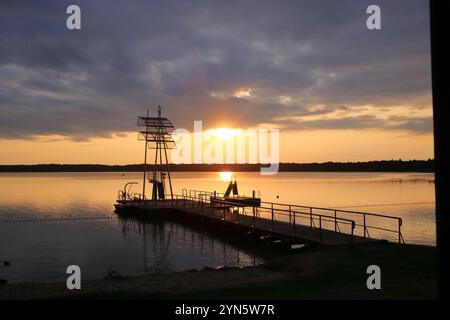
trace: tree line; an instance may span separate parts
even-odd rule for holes
[[[280,163],[279,168],[279,172],[299,172],[304,171],[327,172],[434,172],[435,168],[435,163],[434,159],[422,160],[410,160],[404,161],[400,159],[398,160],[390,160],[359,162],[334,162],[312,163]],[[0,172],[143,172],[144,164],[111,165],[97,164],[34,164],[32,165],[0,165]],[[254,172],[259,171],[264,164],[169,164],[170,171],[205,172],[225,171],[240,172]],[[147,170],[151,171],[154,165],[147,165]]]

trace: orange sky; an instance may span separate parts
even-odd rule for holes
[[[185,128],[192,132],[194,120],[203,120],[203,130],[214,128],[280,128],[279,161],[287,162],[360,161],[390,159],[433,159],[430,32],[428,5],[427,1],[378,1],[383,8],[382,29],[368,30],[365,19],[367,7],[375,2],[367,0],[355,1],[327,1],[311,7],[311,1],[297,1],[241,2],[237,11],[234,2],[192,2],[169,4],[165,1],[140,2],[134,6],[126,6],[119,2],[109,4],[107,8],[95,1],[82,1],[83,12],[87,13],[82,30],[67,31],[60,4],[50,1],[22,6],[4,6],[0,34],[0,164],[73,163],[123,164],[143,162],[143,142],[137,140],[136,117],[148,111],[156,117],[157,105],[162,106],[162,115],[172,121],[176,128]]]
[[[391,159],[424,159],[433,158],[433,134],[414,134],[410,132],[396,131],[366,130],[328,130],[294,131],[280,132],[280,162],[314,162],[337,161],[359,161]],[[0,140],[0,164],[69,163],[122,164],[143,163],[143,142],[137,140],[137,132],[129,132],[110,138],[93,138],[87,141],[73,141],[60,136],[43,136],[37,137],[33,140],[20,140],[6,139]]]

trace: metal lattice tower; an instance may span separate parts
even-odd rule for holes
[[[149,117],[149,110],[147,110],[147,115],[138,117],[137,125],[145,128],[139,131],[138,140],[145,140],[144,167],[143,196],[145,200],[145,189],[147,173],[147,149],[155,149],[155,157],[153,169],[153,175],[149,182],[153,184],[152,193],[152,200],[165,199],[166,195],[166,184],[165,179],[167,175],[171,199],[173,197],[173,193],[170,173],[167,153],[167,149],[172,149],[176,146],[171,134],[175,128],[169,119],[161,117],[161,107],[158,105],[158,117]]]

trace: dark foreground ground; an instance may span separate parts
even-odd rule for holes
[[[216,270],[190,271],[147,275],[106,280],[82,280],[82,290],[68,291],[64,282],[42,284],[38,283],[9,284],[0,286],[0,299],[218,299],[329,299],[437,299],[436,247],[401,245],[381,242],[356,246],[324,247],[307,252],[274,259],[261,266],[243,269],[235,268]],[[366,267],[373,264],[378,265],[381,269],[381,290],[368,290],[366,286]]]

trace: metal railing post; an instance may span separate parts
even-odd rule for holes
[[[313,225],[313,221],[312,212],[313,210],[311,206],[310,208],[310,227],[314,226]]]
[[[291,205],[289,205],[289,220],[290,234],[291,234],[293,229],[292,218]]]
[[[364,238],[366,238],[366,216],[364,212],[363,217],[363,224],[364,234]]]
[[[209,216],[212,217],[214,214],[214,210],[215,210],[212,206],[212,202],[211,201],[209,202],[210,204]]]
[[[296,213],[294,210],[293,215],[293,221],[294,231],[294,235],[296,235]]]
[[[253,227],[255,227],[256,217],[256,207],[253,207]]]
[[[351,243],[353,246],[354,242],[354,233],[355,223],[356,222],[352,221],[351,234]]]
[[[322,242],[322,218],[321,220],[322,216],[320,214],[319,216],[319,228],[320,242]]]
[[[271,229],[273,233],[274,230],[274,212],[273,203],[271,203]]]
[[[334,218],[335,226],[334,227],[336,233],[337,230],[337,219],[336,221],[337,217],[337,210],[334,210]]]

